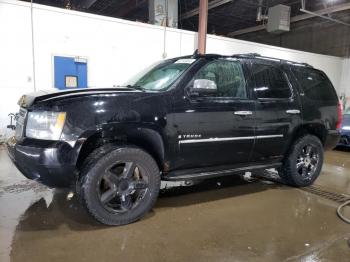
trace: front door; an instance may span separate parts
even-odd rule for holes
[[[216,59],[205,64],[195,75],[188,85],[186,89],[190,87],[196,79],[205,79],[214,81],[217,87],[217,92],[213,95],[205,95],[192,96],[187,93],[184,97],[184,102],[179,104],[175,103],[175,108],[172,120],[176,127],[177,145],[177,159],[176,168],[184,168],[205,167],[221,165],[231,165],[239,163],[248,163],[254,142],[254,100],[249,99],[245,79],[243,66],[240,61],[229,59]]]
[[[296,93],[296,89],[292,87],[291,83],[286,72],[290,69],[284,68],[280,65],[262,61],[258,62],[254,61],[252,65],[252,77],[255,83],[254,91],[256,99],[256,140],[252,157],[252,161],[259,162],[271,162],[280,161],[284,155],[290,142],[292,132],[301,122],[301,111],[300,102]]]

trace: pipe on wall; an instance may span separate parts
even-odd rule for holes
[[[32,74],[33,86],[35,92],[36,90],[36,80],[35,63],[35,51],[34,34],[33,16],[33,0],[31,0],[30,9],[31,28],[31,32],[32,50],[32,64],[33,70]]]

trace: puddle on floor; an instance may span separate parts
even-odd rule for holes
[[[162,183],[161,193],[154,209],[143,220],[130,225],[119,227],[106,227],[95,222],[82,208],[76,197],[67,200],[67,190],[52,190],[35,182],[24,179],[12,165],[3,150],[0,151],[0,261],[40,261],[85,260],[108,261],[112,260],[141,261],[233,261],[259,261],[263,258],[270,261],[348,261],[350,249],[347,242],[350,235],[350,226],[338,219],[335,213],[336,203],[313,194],[266,180],[256,180],[246,181],[237,176],[203,181],[187,185],[183,183]],[[337,174],[335,164],[327,163],[324,171],[316,184],[335,186],[339,190],[349,188],[343,183],[349,179],[350,165]],[[345,152],[335,152],[335,157],[327,155],[326,160],[346,159]]]

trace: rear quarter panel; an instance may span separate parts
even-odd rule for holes
[[[339,139],[339,132],[336,128],[337,123],[338,119],[338,97],[334,87],[332,85],[325,73],[319,70],[307,67],[306,66],[305,71],[309,70],[309,71],[323,76],[328,85],[328,93],[331,95],[325,99],[317,99],[313,97],[308,96],[307,93],[306,86],[301,83],[296,76],[292,67],[293,81],[294,81],[299,93],[302,110],[302,124],[314,129],[321,127],[325,128],[325,136],[323,141],[325,149],[329,149],[334,148],[337,143]],[[299,71],[303,69],[298,68]]]

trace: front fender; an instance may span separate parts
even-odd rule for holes
[[[162,168],[166,159],[168,148],[163,130],[159,127],[151,124],[129,123],[130,124],[122,123],[110,123],[94,130],[90,130],[83,133],[76,142],[74,148],[77,166],[78,169],[80,169],[88,155],[101,146],[110,143],[121,145],[133,145],[141,148],[150,154],[157,162],[160,168]]]

